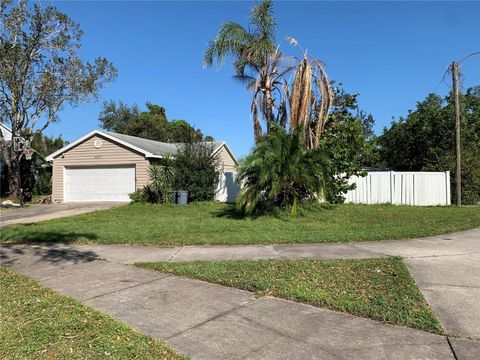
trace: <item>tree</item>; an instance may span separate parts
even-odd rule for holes
[[[266,137],[281,129],[286,134],[292,135],[292,139],[299,139],[307,152],[316,153],[317,148],[329,155],[329,178],[324,180],[329,185],[325,195],[332,202],[342,202],[343,194],[351,188],[347,181],[351,175],[362,174],[360,161],[363,155],[367,159],[366,138],[373,135],[364,133],[371,125],[373,118],[359,111],[356,102],[356,95],[345,94],[338,89],[334,89],[325,69],[325,64],[300,47],[302,51],[301,60],[283,56],[279,47],[274,47],[276,23],[273,14],[273,3],[268,0],[264,0],[252,7],[249,30],[235,23],[226,22],[220,29],[215,40],[210,42],[205,53],[205,65],[210,66],[215,59],[220,66],[228,56],[233,56],[236,73],[235,78],[244,82],[253,93],[251,112],[253,120],[255,140],[257,146],[252,155],[259,151],[258,146],[262,140],[264,132],[259,116],[261,114],[266,123]],[[247,203],[256,204],[256,200],[245,191],[242,195]],[[289,36],[290,45],[298,46],[297,40]],[[287,158],[276,157],[278,161],[287,161]],[[353,114],[351,110],[357,110],[357,115]],[[293,72],[291,79],[286,76]],[[250,190],[254,191],[253,182]],[[313,166],[313,170],[321,170]],[[245,204],[245,209],[251,207]],[[263,155],[274,156],[266,153]],[[262,184],[257,185],[262,188]]]
[[[435,94],[429,94],[425,100],[418,102],[415,110],[409,111],[408,115],[393,122],[390,128],[385,128],[377,140],[378,146],[379,165],[402,171],[450,171],[452,184],[451,189],[455,189],[455,117],[454,100],[451,93],[445,99]],[[462,160],[462,202],[466,204],[480,203],[480,86],[468,88],[465,94],[461,94]],[[455,192],[452,190],[452,199],[455,200]]]
[[[321,136],[325,127],[333,101],[333,92],[323,62],[310,56],[307,51],[302,49],[303,57],[299,61],[292,57],[283,56],[279,46],[275,47],[275,36],[276,24],[273,13],[273,2],[269,0],[263,0],[251,8],[250,25],[247,30],[240,25],[232,22],[227,22],[219,29],[216,39],[208,43],[204,58],[204,63],[207,67],[212,65],[215,59],[220,66],[228,56],[233,56],[233,62],[236,72],[235,78],[246,84],[247,89],[254,93],[250,107],[256,144],[262,137],[264,132],[261,121],[260,114],[266,123],[266,133],[268,134],[276,123],[294,133],[297,128],[304,128],[305,144],[308,148],[318,148]],[[294,70],[293,82],[289,83],[286,76]],[[291,44],[298,45],[297,40],[292,37],[287,37]]]
[[[116,77],[116,68],[104,58],[96,58],[93,63],[88,62],[84,63],[77,54],[82,36],[82,32],[78,24],[52,6],[43,7],[39,4],[27,5],[26,1],[20,0],[16,6],[12,0],[0,0],[0,114],[2,121],[11,125],[13,137],[21,136],[30,139],[41,133],[53,122],[58,120],[58,112],[66,103],[75,106],[97,95],[99,89]],[[20,196],[20,171],[19,162],[20,154],[13,151],[12,145],[2,141],[2,152],[5,161],[10,170],[9,181],[10,193],[15,196]]]
[[[329,175],[326,179],[325,197],[328,202],[333,203],[342,203],[344,200],[344,195],[350,190],[354,189],[354,185],[349,184],[349,178],[354,175],[364,175],[363,169],[371,151],[369,140],[373,135],[372,127],[373,125],[373,117],[360,110],[358,106],[358,94],[348,94],[341,89],[341,84],[334,89],[335,93],[334,100],[329,120],[325,126],[319,145],[320,149],[323,149],[327,155],[329,166]]]
[[[236,209],[248,215],[271,204],[281,207],[290,206],[292,216],[296,216],[298,201],[306,199],[313,199],[323,194],[328,171],[328,161],[325,151],[321,149],[307,150],[304,145],[304,128],[292,133],[288,133],[281,126],[276,126],[269,134],[258,142],[254,151],[242,161],[238,169],[237,180],[243,185],[236,202]]]
[[[20,162],[20,166],[22,175],[21,180],[21,185],[23,189],[29,189],[34,195],[46,195],[51,194],[51,180],[52,170],[50,165],[45,161],[45,157],[68,144],[61,136],[56,137],[51,137],[41,134],[40,134],[33,138],[31,145],[34,151],[31,160],[26,160],[24,157]],[[5,196],[8,192],[8,181],[10,169],[6,166],[3,165],[1,174],[0,187],[0,193]]]
[[[103,103],[103,108],[99,117],[101,127],[107,130],[123,134],[135,136],[162,142],[181,143],[191,141],[191,139],[202,140],[208,140],[213,138],[205,137],[200,130],[196,129],[184,120],[176,120],[168,121],[165,108],[148,102],[146,103],[147,111],[140,111],[137,105],[129,106],[121,102],[108,101]]]
[[[247,84],[247,89],[253,91],[253,99],[251,105],[255,142],[257,142],[263,135],[262,127],[259,116],[259,108],[269,128],[274,121],[274,91],[278,90],[278,76],[289,68],[280,70],[278,68],[281,53],[275,47],[275,36],[276,24],[273,14],[273,2],[269,0],[264,0],[252,7],[249,22],[249,28],[245,28],[238,24],[230,21],[224,23],[219,30],[215,39],[209,42],[204,55],[204,66],[209,67],[216,61],[220,66],[229,55],[234,57],[233,63],[236,73],[235,78]]]

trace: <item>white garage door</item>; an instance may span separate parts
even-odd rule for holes
[[[66,168],[66,202],[101,201],[130,201],[128,194],[135,191],[135,166],[124,166],[122,167],[70,167]]]

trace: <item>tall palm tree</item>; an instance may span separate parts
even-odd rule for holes
[[[256,143],[264,135],[258,112],[262,114],[267,124],[267,133],[275,121],[275,92],[281,93],[281,77],[291,69],[281,65],[282,57],[279,49],[275,47],[275,36],[276,24],[273,14],[273,2],[269,0],[263,0],[252,7],[248,30],[235,22],[226,22],[220,28],[215,39],[209,42],[204,55],[204,66],[209,67],[216,61],[217,65],[221,66],[228,56],[233,56],[233,63],[236,73],[235,78],[245,83],[248,89],[254,93],[251,105],[251,111]]]

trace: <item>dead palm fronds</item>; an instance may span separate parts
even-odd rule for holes
[[[323,63],[317,60],[313,60],[312,63],[314,67],[316,73],[315,78],[315,82],[319,95],[319,101],[318,106],[316,100],[315,119],[316,125],[315,127],[313,148],[319,148],[320,139],[324,129],[327,122],[329,113],[333,104],[334,97],[334,93],[332,88],[331,83],[325,71]]]
[[[309,122],[310,114],[310,108],[312,97],[311,84],[312,86],[312,71],[310,63],[307,58],[307,54],[305,52],[305,57],[299,64],[296,70],[293,82],[291,86],[291,90],[289,102],[290,102],[290,131],[295,132],[297,128],[307,128],[307,123]]]
[[[299,128],[305,129],[305,146],[310,149],[318,148],[320,143],[320,139],[324,130],[333,103],[334,95],[329,78],[326,73],[324,63],[311,57],[306,51],[302,49],[304,56],[296,68],[289,96],[290,114],[290,131],[294,132]],[[287,37],[291,44],[297,46],[298,42],[293,37]]]

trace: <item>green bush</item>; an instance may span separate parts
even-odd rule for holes
[[[174,183],[177,190],[183,190],[188,191],[188,201],[210,201],[214,199],[219,176],[218,165],[217,161],[212,154],[214,150],[214,144],[197,141],[181,144],[175,158],[175,179]]]
[[[324,192],[328,164],[325,152],[321,149],[307,150],[304,144],[305,132],[301,129],[292,134],[287,133],[283,128],[278,128],[259,141],[253,152],[244,159],[239,166],[237,179],[243,186],[236,202],[236,210],[249,215],[267,210],[272,206],[280,208],[290,207],[291,216],[296,216],[298,212],[298,202],[315,199]]]
[[[134,193],[130,193],[129,195],[129,199],[130,197],[132,203],[144,203],[148,202],[147,199],[147,195],[145,191],[145,189],[137,189]]]

